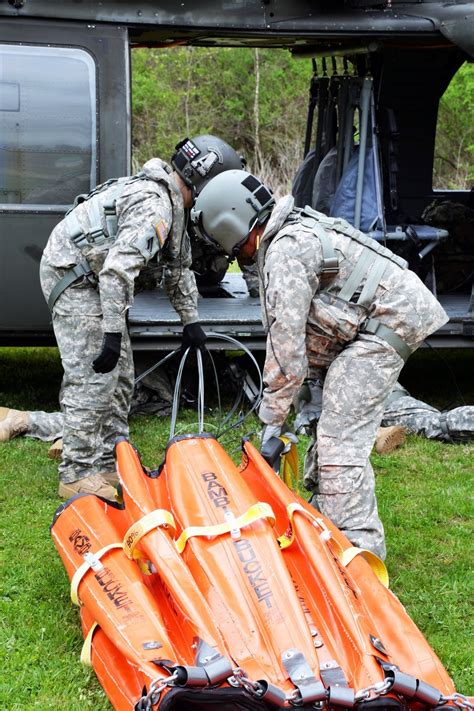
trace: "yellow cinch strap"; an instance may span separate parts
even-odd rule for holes
[[[120,542],[115,542],[105,546],[97,552],[88,554],[88,556],[80,567],[75,572],[71,580],[71,599],[74,605],[80,605],[81,603],[78,596],[78,589],[81,582],[86,573],[92,568],[92,569],[97,565],[101,566],[100,560],[104,554],[114,549],[122,549],[124,545]]]
[[[383,585],[388,588],[389,586],[389,579],[388,572],[384,563],[377,555],[367,549],[363,549],[353,546],[343,551],[342,563],[346,566],[358,555],[360,555],[367,561],[378,578]]]
[[[320,528],[322,537],[327,540],[331,539],[331,544],[336,550],[338,557],[341,557],[343,550],[336,540],[332,539],[330,531],[322,518],[320,518],[306,510],[299,502],[293,502],[286,507],[290,525],[289,528],[278,540],[281,549],[288,548],[295,541],[295,528],[293,524],[295,513],[300,513]]]
[[[281,475],[282,479],[288,488],[294,490],[298,476],[298,454],[296,444],[292,442],[289,451],[282,456],[281,461]],[[279,437],[286,445],[291,441],[283,435]]]
[[[346,568],[357,555],[361,555],[365,558],[380,581],[385,587],[389,587],[389,579],[387,570],[383,561],[375,554],[370,551],[353,546],[344,550],[332,535],[324,520],[311,513],[298,502],[287,505],[287,510],[290,526],[288,531],[282,536],[277,539],[282,550],[292,545],[295,539],[295,529],[293,523],[295,513],[301,513],[315,525],[321,529],[320,537],[328,543],[328,545]]]
[[[258,502],[249,508],[245,513],[231,521],[209,526],[191,526],[183,530],[175,544],[179,554],[184,551],[187,541],[192,537],[198,536],[213,537],[228,533],[235,529],[240,529],[254,522],[263,518],[269,520],[272,526],[275,524],[275,516],[270,505],[263,502]]]
[[[139,557],[134,551],[136,546],[143,537],[150,531],[159,527],[170,527],[175,535],[176,531],[176,525],[173,516],[169,511],[162,509],[156,509],[145,516],[130,527],[125,534],[123,542],[124,553],[131,559]]]
[[[98,623],[94,622],[91,627],[84,641],[83,646],[81,652],[80,659],[81,663],[87,666],[92,666],[91,656],[92,652],[92,639],[95,632],[98,627]]]

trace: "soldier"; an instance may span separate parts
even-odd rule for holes
[[[267,330],[267,345],[264,372],[265,389],[259,415],[263,423],[262,450],[264,455],[270,438],[282,433],[291,404],[304,378],[316,376],[321,368],[327,369],[323,391],[322,410],[317,433],[318,468],[306,467],[305,478],[313,493],[311,502],[337,525],[356,546],[370,549],[381,557],[386,557],[383,527],[378,515],[374,486],[374,476],[369,457],[386,402],[405,361],[427,336],[448,321],[448,317],[436,299],[408,267],[406,262],[341,219],[331,218],[310,209],[295,209],[293,196],[285,196],[275,204],[272,194],[257,178],[243,171],[231,170],[218,175],[206,185],[197,198],[191,214],[194,227],[204,238],[217,243],[229,254],[251,259],[257,250],[263,320]]]
[[[228,254],[217,245],[204,240],[188,225],[191,248],[191,268],[195,275],[198,291],[204,290],[209,287],[217,286],[224,278],[233,260]],[[242,262],[237,255],[237,260],[250,296],[255,298],[259,296],[257,265],[253,263]],[[240,165],[228,166],[235,168],[245,168],[246,160],[240,155]]]
[[[378,430],[374,446],[375,451],[379,454],[387,454],[405,443],[405,432],[455,445],[474,441],[474,406],[466,405],[442,411],[420,400],[413,398],[403,386],[397,382],[387,401],[382,420],[382,425]],[[0,442],[6,442],[21,435],[53,443],[48,452],[48,456],[53,459],[60,458],[62,451],[62,439],[63,417],[62,412],[22,411],[0,407]],[[322,409],[323,380],[311,378],[304,381],[293,403],[296,415],[294,425],[296,434],[303,432],[311,436],[316,441],[316,428]],[[172,393],[167,399],[139,383],[132,400],[130,414],[155,414],[166,415],[170,412]],[[315,448],[312,455],[317,456]]]
[[[230,265],[233,260],[215,245],[211,245],[203,240],[190,229],[189,232],[190,236],[192,259],[191,269],[194,271],[198,289],[214,286],[218,285],[224,278]],[[247,287],[248,292],[251,297],[259,297],[257,264],[253,262],[249,264],[242,262],[237,257],[237,260]]]
[[[378,430],[374,447],[377,453],[386,454],[404,443],[406,432],[447,443],[458,444],[474,440],[474,406],[466,405],[441,411],[425,402],[415,398],[397,381],[387,400],[382,418],[381,426]],[[321,370],[318,378],[305,379],[293,403],[296,414],[294,428],[296,433],[305,432],[316,438],[316,428],[321,412],[325,371]]]
[[[395,425],[402,425],[408,432],[449,443],[463,443],[474,439],[474,406],[465,405],[445,411],[441,411],[420,400],[413,398],[410,394],[401,384],[397,383],[388,399],[382,419],[382,424],[387,427]]]
[[[84,492],[109,497],[114,493],[113,484],[117,481],[113,452],[116,437],[128,435],[128,413],[133,390],[133,359],[127,327],[127,313],[133,301],[135,281],[147,268],[154,272],[162,270],[167,293],[183,324],[183,347],[203,347],[206,337],[198,321],[196,284],[191,265],[189,242],[185,235],[185,211],[206,182],[222,170],[241,166],[241,159],[229,145],[214,136],[199,136],[192,140],[186,139],[177,145],[170,166],[156,157],[148,161],[137,175],[108,181],[88,194],[77,197],[73,207],[51,233],[41,261],[40,276],[43,292],[52,313],[53,327],[61,355],[64,373],[61,395],[61,409],[64,416],[62,461],[59,467],[59,496],[65,497]]]

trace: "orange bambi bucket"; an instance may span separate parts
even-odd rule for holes
[[[74,497],[57,511],[51,533],[69,576],[73,601],[79,604],[85,640],[82,660],[91,664],[115,709],[154,709],[183,711],[187,709],[260,710],[280,708],[321,709],[417,709],[457,706],[454,686],[436,655],[395,596],[389,591],[384,564],[371,554],[356,548],[325,518],[288,489],[252,445],[244,441],[242,463],[238,469],[213,435],[200,434],[172,438],[159,474],[144,471],[137,452],[127,440],[118,442],[115,450],[123,500],[121,506],[89,495]]]

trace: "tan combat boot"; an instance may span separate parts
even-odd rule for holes
[[[59,460],[62,458],[63,446],[63,442],[62,438],[59,438],[51,445],[48,451],[48,457],[53,460]],[[106,482],[112,486],[117,486],[119,479],[118,475],[116,471],[109,471],[105,472],[101,472],[100,474],[106,481]]]
[[[0,442],[7,442],[14,438],[27,432],[29,427],[29,423],[28,412],[8,408],[0,407]]]
[[[48,458],[55,460],[58,460],[62,458],[63,444],[62,438],[55,441],[50,447],[48,451]]]
[[[379,454],[388,454],[398,447],[402,446],[406,440],[406,430],[401,426],[395,425],[397,426],[381,427],[378,430],[374,447],[376,452]]]
[[[109,485],[116,487],[117,486],[119,482],[119,478],[118,474],[115,470],[113,471],[105,471],[100,473],[100,477],[101,475]]]
[[[60,481],[58,493],[61,498],[67,499],[77,494],[92,494],[114,501],[116,490],[101,474],[95,474],[67,484]]]

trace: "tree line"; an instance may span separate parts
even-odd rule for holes
[[[169,159],[177,142],[185,136],[213,133],[222,137],[245,156],[249,168],[273,185],[288,191],[295,172],[302,158],[312,64],[310,59],[295,60],[286,49],[176,47],[172,49],[134,49],[132,54],[133,153],[135,168],[153,155]],[[434,188],[468,189],[474,179],[474,64],[465,64],[453,79],[440,104],[433,176]]]

